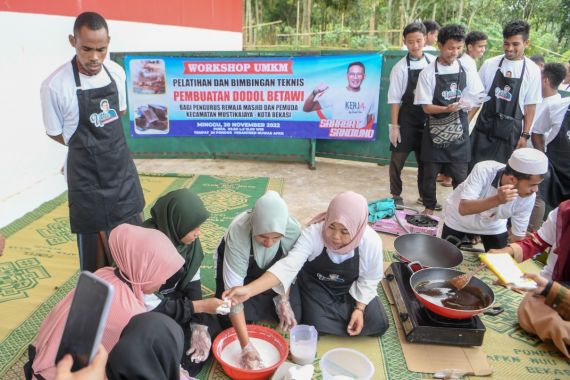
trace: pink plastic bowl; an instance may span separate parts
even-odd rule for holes
[[[247,325],[247,329],[250,337],[264,340],[272,344],[278,351],[281,359],[273,366],[257,370],[250,370],[236,367],[227,363],[222,360],[221,355],[223,349],[237,339],[237,333],[233,327],[225,330],[218,335],[214,341],[212,346],[213,354],[216,359],[221,365],[225,373],[231,378],[237,380],[262,380],[269,379],[277,369],[286,359],[288,355],[288,345],[285,339],[276,331],[269,328],[257,325]]]

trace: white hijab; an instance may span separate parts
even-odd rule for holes
[[[284,255],[291,249],[299,236],[301,231],[300,224],[293,218],[289,216],[288,208],[285,202],[276,191],[268,191],[256,201],[252,209],[237,216],[232,222],[225,236],[225,256],[232,267],[243,268],[243,261],[249,259],[250,250],[253,244],[254,257],[258,267],[266,269],[275,256],[281,243]],[[257,242],[255,236],[268,233],[278,233],[283,235],[282,239],[271,247],[267,248]],[[245,276],[245,272],[238,275]]]

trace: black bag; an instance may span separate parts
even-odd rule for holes
[[[451,114],[442,118],[438,118],[431,116],[429,117],[428,124],[431,140],[434,146],[440,148],[445,148],[451,145],[464,141],[464,130],[460,115],[461,111],[449,113]]]

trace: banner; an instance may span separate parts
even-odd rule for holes
[[[132,137],[181,136],[345,139],[354,140],[374,140],[378,116],[378,96],[380,92],[381,64],[381,53],[370,54],[303,57],[252,57],[242,58],[125,56],[129,116]]]

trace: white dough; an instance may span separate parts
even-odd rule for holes
[[[264,340],[257,338],[250,338],[250,343],[256,348],[260,355],[262,360],[266,367],[270,367],[279,362],[280,358],[279,352],[275,346]],[[242,350],[238,339],[236,339],[222,350],[221,355],[221,359],[228,364],[240,368],[239,359]]]

